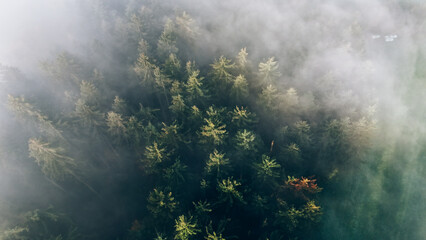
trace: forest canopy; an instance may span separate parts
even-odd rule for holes
[[[212,3],[192,6],[190,1],[179,2],[134,0],[120,2],[110,0],[81,4],[82,13],[93,31],[90,41],[82,41],[81,48],[65,48],[55,52],[54,56],[40,61],[34,76],[11,66],[0,65],[1,128],[0,137],[0,190],[11,188],[0,196],[0,240],[141,239],[210,240],[253,239],[422,239],[425,217],[409,220],[425,203],[415,206],[426,194],[409,186],[424,179],[423,168],[423,114],[412,107],[424,86],[422,69],[424,47],[411,48],[410,57],[393,52],[391,63],[383,63],[387,50],[374,50],[375,39],[385,38],[382,44],[399,41],[398,35],[370,36],[373,26],[354,14],[342,19],[345,31],[333,33],[339,18],[335,11],[327,20],[327,4],[345,13],[349,9],[331,0],[324,4],[313,2],[321,8],[307,11],[307,1],[280,3],[266,1],[266,9],[258,9],[259,13],[276,13],[270,7],[298,9],[298,21],[286,10],[270,23],[283,23],[283,33],[294,32],[292,36],[281,36],[277,27],[264,28],[269,20],[263,20],[252,27],[262,29],[257,36],[246,25],[257,21],[239,19],[253,17],[254,1],[249,1],[245,12],[233,8],[238,1],[232,1],[220,11],[236,13],[235,23],[212,19],[218,8]],[[426,18],[414,9],[426,6],[408,1],[389,4],[374,1],[391,14],[406,14],[414,26],[420,26]],[[398,73],[386,73],[385,66],[400,63],[402,57],[408,59]],[[319,40],[315,45],[300,28],[312,27]],[[382,83],[387,74],[407,82]],[[353,8],[364,8],[362,1],[355,1]],[[207,4],[214,6],[211,10],[199,10]],[[410,119],[399,117],[400,112],[410,115]],[[321,22],[320,30],[313,26],[315,21]],[[299,26],[290,26],[285,20]]]

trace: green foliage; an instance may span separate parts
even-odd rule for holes
[[[138,146],[140,145],[143,138],[143,129],[144,131],[143,125],[135,116],[131,116],[127,122],[124,123],[126,123],[125,128],[127,131],[127,135],[130,143],[134,145],[134,146]]]
[[[174,163],[174,164],[170,166],[171,167],[165,169],[165,171],[164,175],[167,180],[174,185],[178,185],[183,183],[185,181],[188,167],[182,163],[181,163],[180,159],[177,159]]]
[[[171,111],[177,114],[179,113],[183,113],[186,108],[186,105],[183,98],[179,93],[178,95],[172,96],[172,104],[169,108],[171,109]]]
[[[242,151],[255,151],[256,149],[256,137],[254,133],[245,129],[241,131],[238,131],[235,137],[236,145],[237,149],[241,150]]]
[[[297,121],[294,125],[293,131],[295,139],[299,144],[305,146],[311,142],[311,140],[310,125],[305,121]]]
[[[232,113],[231,123],[237,127],[238,128],[249,128],[253,126],[257,121],[256,119],[256,115],[253,113],[252,113],[245,108],[236,106]]]
[[[214,173],[218,176],[219,176],[225,172],[227,168],[227,165],[229,165],[229,159],[227,158],[225,158],[225,154],[223,153],[218,152],[215,148],[213,152],[209,154],[209,158],[206,163],[206,167],[205,168],[208,173]]]
[[[151,64],[148,57],[143,53],[141,53],[138,58],[133,68],[134,71],[141,81],[142,84],[146,86],[153,87],[154,77],[154,69],[155,65]]]
[[[138,49],[137,49],[139,54],[143,54],[145,55],[149,52],[150,48],[150,47],[147,41],[143,39],[141,39],[138,44]]]
[[[262,85],[265,84],[271,84],[275,82],[281,75],[279,71],[279,65],[277,61],[274,61],[274,57],[270,57],[266,62],[263,62],[259,63],[259,75]]]
[[[14,228],[4,231],[2,235],[2,239],[7,240],[25,240],[30,239],[25,235],[28,235],[29,230],[28,228],[20,227],[14,227]]]
[[[248,98],[249,94],[248,84],[244,76],[240,74],[235,79],[231,89],[231,97],[237,102],[242,102]]]
[[[163,31],[158,41],[157,46],[158,55],[164,58],[170,55],[171,54],[175,54],[179,51],[176,45],[176,34],[174,29],[174,25],[172,21],[173,20],[167,19],[166,23],[165,23]]]
[[[241,203],[245,203],[242,193],[237,189],[242,184],[232,178],[228,177],[227,179],[224,179],[218,182],[218,186],[217,187],[220,194],[218,203],[225,203],[229,205],[230,206],[235,205],[233,204],[237,202]]]
[[[82,236],[74,226],[74,223],[72,222],[63,214],[56,211],[51,207],[43,210],[37,209],[33,211],[27,212],[23,217],[23,222],[18,226],[5,230],[0,236],[1,240],[43,240],[47,239],[62,240],[73,240],[82,239]]]
[[[62,134],[60,130],[58,130],[50,120],[32,105],[26,102],[23,97],[14,97],[8,94],[8,105],[9,107],[21,121],[28,124],[35,123],[40,132],[49,137],[54,138],[62,138]]]
[[[111,111],[107,113],[107,117],[106,122],[108,127],[108,131],[111,135],[113,137],[119,141],[126,138],[127,136],[126,122],[123,120],[121,114],[119,114]]]
[[[222,237],[222,234],[217,235],[216,232],[211,232],[213,233],[208,233],[206,237],[204,238],[207,240],[224,240],[226,239]]]
[[[55,60],[51,62],[47,61],[42,62],[41,66],[44,71],[48,76],[51,79],[56,83],[63,84],[62,87],[69,87],[74,86],[79,84],[78,76],[81,71],[81,67],[78,61],[70,53],[64,52],[57,56]]]
[[[226,84],[231,82],[232,78],[232,76],[230,72],[235,68],[235,64],[234,64],[230,62],[232,61],[223,56],[219,57],[221,58],[215,60],[213,64],[211,66],[213,70],[212,71],[213,77],[218,83],[222,83]]]
[[[165,217],[172,217],[172,213],[176,210],[177,204],[174,197],[172,196],[172,192],[165,192],[154,189],[153,191],[149,193],[148,202],[148,207],[147,205],[148,210],[152,213],[154,217],[164,218]]]
[[[142,167],[147,174],[158,172],[157,166],[161,163],[168,160],[169,158],[169,154],[167,153],[166,148],[159,146],[159,145],[155,140],[152,144],[146,147],[145,156],[146,157],[141,160],[142,163]]]
[[[171,150],[178,148],[179,145],[183,140],[179,132],[180,128],[175,121],[173,124],[172,124],[168,125],[164,123],[162,123],[161,134],[160,132],[159,139],[164,144],[165,144],[170,147],[168,148]]]
[[[213,105],[214,106],[210,106],[206,111],[206,113],[209,119],[210,119],[215,123],[220,125],[224,120],[224,115],[226,108],[219,108]]]
[[[198,34],[195,22],[188,13],[184,12],[182,12],[182,14],[177,16],[175,21],[176,23],[176,29],[177,33],[181,38],[185,39],[190,42],[194,41]]]
[[[294,162],[300,160],[301,156],[300,157],[301,151],[301,150],[297,144],[293,143],[290,144],[283,148],[282,152],[285,159],[289,160],[287,161],[292,161]]]
[[[246,48],[242,48],[239,52],[236,58],[238,60],[236,61],[238,66],[239,67],[242,69],[246,68],[247,66],[248,61],[247,58],[248,54]]]
[[[117,96],[115,96],[112,106],[112,111],[119,114],[125,114],[127,111],[126,102],[121,98]]]
[[[157,236],[153,239],[156,240],[167,240],[167,236],[166,238],[163,234],[160,233],[157,233]]]
[[[205,124],[201,127],[201,131],[200,133],[201,137],[200,142],[203,143],[216,145],[220,145],[224,143],[224,140],[227,134],[226,128],[225,130],[226,125],[216,124],[211,121],[211,120],[204,118]]]
[[[315,201],[308,201],[302,208],[298,209],[294,207],[291,207],[284,211],[280,211],[276,214],[278,217],[278,221],[286,225],[288,230],[291,232],[306,226],[310,222],[317,222],[322,215],[321,208],[315,204]]]
[[[142,129],[142,134],[146,142],[152,142],[159,134],[159,133],[156,127],[149,121],[145,126],[143,124]]]
[[[142,19],[136,14],[132,14],[130,18],[129,27],[130,32],[131,32],[139,36],[141,36],[143,35],[143,31],[144,25],[143,27]]]
[[[164,71],[167,76],[171,78],[178,79],[180,79],[181,75],[181,63],[179,59],[175,54],[171,53],[164,63]]]
[[[58,180],[62,180],[66,177],[70,175],[75,175],[74,173],[76,166],[75,160],[73,158],[69,157],[64,154],[65,149],[58,147],[52,147],[51,144],[41,141],[43,140],[31,138],[28,142],[28,146],[30,157],[34,158],[37,164],[40,166],[43,173],[50,178]]]
[[[193,102],[202,100],[202,98],[206,96],[205,91],[204,89],[203,91],[203,81],[204,77],[200,77],[199,74],[200,74],[199,70],[189,70],[191,71],[188,79],[186,85],[186,90],[190,102]]]
[[[213,82],[212,89],[218,94],[215,96],[221,99],[223,98],[222,94],[228,94],[229,92],[229,88],[231,85],[233,81],[234,76],[233,78],[232,72],[235,68],[235,64],[230,60],[223,56],[219,57],[221,58],[215,60],[213,64],[211,64],[212,69],[211,74]]]
[[[195,208],[195,213],[199,216],[203,216],[208,213],[212,212],[211,205],[211,204],[206,201],[199,201],[196,203],[193,202],[193,204]]]
[[[176,80],[174,80],[171,85],[170,92],[170,94],[174,96],[178,95],[183,94],[182,83]]]
[[[99,93],[94,84],[83,80],[80,85],[80,99],[86,104],[90,106],[94,106],[98,105],[99,101]]]
[[[96,109],[95,107],[87,105],[82,99],[79,99],[76,103],[74,114],[77,118],[77,123],[78,123],[87,128],[91,128],[91,129],[102,126],[104,122],[103,120],[104,118],[104,114],[97,110]]]
[[[198,239],[216,240],[235,239],[310,239],[318,233],[318,224],[324,211],[332,204],[339,205],[338,200],[329,201],[319,194],[324,188],[324,195],[341,191],[351,191],[377,184],[358,181],[351,182],[351,190],[343,189],[348,183],[340,177],[361,168],[386,169],[368,155],[377,126],[373,115],[362,105],[341,104],[351,110],[341,112],[328,108],[328,93],[305,88],[303,82],[289,81],[287,77],[278,82],[281,75],[279,63],[273,57],[259,63],[258,68],[250,64],[262,50],[247,42],[256,54],[249,59],[246,47],[240,50],[234,61],[224,56],[232,56],[235,52],[199,45],[196,39],[202,33],[212,33],[218,25],[199,30],[197,22],[186,13],[156,1],[128,1],[126,8],[110,10],[113,1],[107,1],[100,9],[99,20],[108,36],[83,64],[69,54],[62,54],[54,61],[43,64],[52,81],[42,81],[42,90],[31,92],[26,98],[8,96],[9,107],[19,121],[14,128],[1,130],[7,137],[1,147],[6,159],[10,154],[19,159],[26,159],[29,155],[41,169],[21,171],[29,177],[40,175],[61,189],[55,197],[48,200],[66,211],[69,216],[78,219],[87,236],[75,239],[175,239],[179,240]],[[60,217],[38,213],[24,221],[18,217],[10,219],[11,227],[1,235],[5,239],[73,239],[72,225],[61,231],[53,229]],[[293,63],[291,50],[284,66],[289,78],[298,75],[291,68]],[[96,195],[83,191],[74,181],[82,183]],[[106,14],[115,15],[114,21],[101,18]],[[95,217],[82,220],[88,210]],[[77,209],[72,203],[77,198],[82,207]],[[402,177],[391,173],[381,179]],[[18,150],[9,150],[8,145],[16,144]],[[65,90],[67,95],[64,101],[59,97]],[[28,148],[18,146],[28,140]],[[374,155],[380,156],[380,150],[375,149]],[[100,193],[95,192],[91,186],[96,186]],[[350,167],[343,167],[343,163],[350,163]],[[17,89],[15,96],[22,95]],[[333,90],[339,86],[329,85]]]
[[[271,158],[265,155],[262,155],[262,162],[260,163],[255,164],[256,172],[257,170],[257,177],[262,180],[261,181],[265,182],[270,179],[278,178],[280,174],[279,175],[281,165],[277,163],[275,159],[271,159]]]
[[[299,104],[299,98],[296,89],[292,88],[289,88],[284,96],[285,104],[286,107],[289,108],[297,106],[298,102]]]
[[[281,96],[276,87],[271,84],[262,90],[262,91],[259,96],[259,101],[260,105],[264,108],[265,112],[273,112],[277,111],[279,104],[278,106],[279,99],[280,101]]]
[[[190,237],[197,235],[198,232],[202,232],[197,228],[197,224],[192,221],[192,217],[188,218],[187,219],[184,215],[180,215],[175,221],[175,234],[174,239],[179,240],[188,240],[192,238]]]
[[[163,91],[161,92],[165,95],[164,96],[167,104],[169,102],[168,99],[168,95],[166,89],[168,89],[170,84],[171,84],[171,80],[166,77],[161,71],[159,67],[155,67],[153,72],[155,83],[155,88],[159,91]]]

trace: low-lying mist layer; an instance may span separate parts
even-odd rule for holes
[[[157,1],[153,0],[61,1],[45,0],[35,1],[0,2],[0,124],[0,239],[209,239],[424,239],[426,235],[425,203],[426,135],[425,120],[426,61],[424,25],[426,5],[419,1],[339,0],[241,1]]]

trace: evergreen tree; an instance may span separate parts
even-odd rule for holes
[[[212,122],[214,121],[204,118],[205,124],[201,127],[201,131],[200,133],[201,137],[200,142],[203,143],[216,145],[220,145],[224,143],[224,138],[226,137],[227,133],[226,128],[225,130],[226,125],[216,124]]]
[[[245,203],[242,193],[237,189],[242,184],[232,178],[228,178],[220,181],[218,183],[217,187],[220,194],[218,203],[225,203],[229,206],[233,206],[235,202],[236,203]]]
[[[248,55],[246,48],[242,48],[239,52],[236,58],[237,60],[238,67],[241,69],[244,69],[248,67],[247,65],[248,63],[247,57]]]
[[[156,217],[161,218],[170,218],[172,217],[172,213],[176,210],[177,204],[174,197],[173,198],[172,192],[165,192],[154,189],[152,193],[151,191],[148,198],[148,205],[147,207],[152,214]]]
[[[164,59],[171,54],[175,54],[179,51],[176,45],[176,34],[174,29],[175,27],[172,21],[173,20],[167,19],[166,23],[165,23],[163,31],[158,41],[157,46],[158,55]]]
[[[119,114],[125,114],[127,113],[126,102],[121,98],[117,96],[115,96],[112,106],[112,111]]]
[[[158,145],[158,143],[154,141],[152,144],[146,147],[145,156],[145,158],[141,160],[143,165],[142,167],[145,171],[145,172],[149,174],[151,173],[155,173],[159,171],[158,166],[161,163],[168,160],[170,154],[167,153],[165,148]]]
[[[229,159],[225,158],[225,154],[218,152],[215,148],[212,154],[210,152],[208,161],[206,162],[206,166],[205,168],[208,173],[215,173],[215,175],[219,177],[225,173],[229,164]]]
[[[31,157],[35,159],[36,163],[40,166],[43,173],[48,177],[57,180],[62,180],[68,176],[75,176],[75,170],[77,166],[75,161],[73,158],[69,157],[64,154],[64,149],[59,147],[54,148],[50,144],[38,139],[30,138],[28,144],[29,152]]]
[[[221,94],[227,93],[229,92],[229,88],[233,81],[233,77],[232,72],[235,68],[235,64],[231,62],[232,61],[223,56],[219,57],[221,58],[215,60],[213,64],[211,65],[212,69],[211,76],[212,76],[213,84],[211,88],[214,89],[217,94],[217,97],[221,96]]]
[[[271,159],[271,158],[265,155],[262,155],[262,162],[254,165],[257,171],[257,176],[265,183],[268,179],[272,179],[280,177],[279,176],[280,164],[277,163],[275,159]]]
[[[199,233],[200,231],[197,227],[197,223],[192,222],[192,218],[191,216],[188,220],[184,215],[180,215],[178,219],[175,220],[175,235],[174,239],[179,240],[187,240],[191,239],[191,236],[197,235],[198,231]]]
[[[113,137],[119,142],[127,138],[127,133],[126,124],[124,120],[122,118],[121,114],[119,114],[111,111],[107,113],[107,118],[106,120],[108,128],[108,131],[111,135]]]
[[[240,76],[237,76],[233,84],[231,91],[231,96],[236,102],[240,103],[245,101],[249,95],[248,84],[244,76],[242,75],[238,75]]]
[[[279,65],[277,61],[275,61],[274,57],[270,57],[266,62],[263,62],[259,63],[259,75],[261,82],[262,85],[267,85],[275,83],[275,81],[282,75],[279,71]]]

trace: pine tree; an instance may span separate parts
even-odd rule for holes
[[[256,137],[254,133],[245,129],[237,132],[236,137],[235,135],[236,148],[242,152],[248,152],[255,151],[256,149]]]
[[[279,104],[278,105],[280,98],[281,100],[281,96],[276,87],[271,84],[264,88],[259,96],[259,102],[266,112],[271,112],[273,113],[277,111]]]
[[[175,54],[179,51],[176,45],[176,38],[175,27],[173,23],[170,19],[167,19],[162,33],[158,41],[157,45],[157,49],[158,55],[164,59],[171,54]]]
[[[172,103],[169,108],[170,110],[176,114],[184,113],[185,109],[187,108],[182,96],[180,94],[172,96]]]
[[[158,172],[160,170],[157,168],[158,164],[159,164],[169,159],[169,153],[166,152],[166,148],[159,146],[158,143],[154,141],[151,145],[147,146],[145,152],[145,158],[141,160],[142,164],[142,168],[143,168],[145,172],[149,174]]]
[[[123,114],[123,115],[127,113],[127,110],[126,103],[123,99],[116,95],[113,101],[112,107],[112,111],[119,114]]]
[[[138,15],[134,13],[130,17],[128,27],[129,25],[129,32],[136,35],[138,39],[139,38],[142,38],[144,34],[144,28],[142,20],[139,15]]]
[[[44,115],[32,105],[25,101],[24,97],[18,97],[16,98],[8,94],[8,106],[21,121],[26,124],[30,125],[35,124],[41,133],[43,133],[47,137],[54,139],[63,139],[61,131],[49,120],[47,116]]]
[[[262,159],[261,163],[259,163],[255,164],[255,168],[257,172],[257,177],[263,182],[267,182],[268,180],[272,180],[279,177],[280,173],[280,164],[277,163],[275,159],[271,159],[271,158],[265,155],[262,155]]]
[[[34,158],[36,162],[41,168],[42,172],[48,177],[55,180],[63,180],[67,177],[72,176],[76,176],[75,172],[77,165],[74,159],[65,155],[64,153],[65,149],[58,147],[52,147],[50,143],[44,142],[39,139],[31,138],[28,142],[30,157]]]
[[[136,147],[140,146],[141,142],[143,139],[143,125],[135,116],[131,116],[127,122],[126,123],[125,127],[127,130],[129,141],[130,144]]]
[[[171,80],[166,77],[161,71],[159,67],[155,67],[153,72],[155,81],[155,86],[158,91],[162,92],[163,95],[165,100],[165,105],[168,105],[169,103],[168,93],[166,89],[169,89],[171,82]]]
[[[168,217],[168,218],[172,217],[172,213],[176,210],[177,204],[174,197],[173,196],[172,192],[165,192],[154,189],[153,191],[149,193],[147,209],[155,216],[153,217],[163,218]]]
[[[108,133],[113,137],[114,137],[117,142],[120,142],[127,138],[127,134],[126,123],[122,118],[121,114],[119,114],[111,111],[107,113],[107,117],[106,121],[108,129]]]
[[[240,69],[244,69],[247,68],[248,61],[247,58],[248,54],[246,48],[242,48],[239,52],[236,58],[237,60],[237,64]]]
[[[197,228],[197,224],[192,221],[192,217],[188,218],[187,219],[184,215],[180,215],[175,221],[175,235],[174,239],[179,240],[188,240],[193,236],[197,235],[198,232],[202,232]]]
[[[189,101],[189,102],[193,103],[202,102],[203,98],[206,96],[205,91],[203,88],[203,82],[204,78],[199,76],[200,73],[199,70],[191,70],[189,77],[185,86]]]
[[[274,57],[270,57],[266,62],[263,62],[259,63],[259,74],[260,80],[261,85],[267,85],[275,83],[275,81],[282,75],[279,71],[279,65],[277,61],[275,61]]]
[[[217,188],[220,194],[218,203],[225,203],[229,206],[233,206],[235,202],[244,203],[245,203],[243,196],[240,191],[238,191],[237,187],[241,186],[241,183],[233,179],[228,177],[228,178],[218,182]]]
[[[63,85],[60,87],[68,88],[72,88],[80,84],[79,78],[82,68],[79,62],[70,54],[66,52],[62,52],[61,54],[57,55],[55,61],[50,62],[46,61],[42,62],[41,66],[50,79],[57,83]]]
[[[104,114],[97,110],[95,107],[87,105],[82,99],[79,99],[76,103],[74,114],[77,118],[77,122],[81,124],[81,126],[82,126],[93,129],[103,125],[104,121]]]
[[[164,63],[164,71],[167,76],[168,77],[174,79],[181,79],[181,63],[178,57],[173,53],[171,53]]]
[[[222,234],[217,235],[217,233],[215,232],[209,233],[211,232],[207,232],[207,236],[204,238],[207,240],[224,240],[226,239],[222,237]]]
[[[231,89],[231,96],[236,102],[240,103],[245,101],[249,95],[248,83],[247,82],[244,76],[240,74],[240,75],[236,77],[236,78]]]
[[[83,80],[80,85],[80,99],[86,104],[90,106],[97,106],[99,103],[99,95],[98,91],[94,85],[94,84]]]
[[[186,176],[188,167],[179,160],[181,159],[176,159],[176,161],[170,167],[165,169],[164,172],[164,176],[168,181],[170,183],[175,186],[179,186],[179,184],[181,184],[186,181]]]
[[[213,72],[212,72],[214,80],[219,84],[228,84],[232,82],[232,75],[230,72],[235,68],[235,64],[231,62],[232,61],[223,56],[222,56],[218,59],[216,59],[212,65]]]
[[[238,128],[245,128],[247,129],[252,127],[257,121],[256,116],[255,114],[246,109],[248,108],[236,106],[233,111],[232,114],[231,123],[237,127]]]
[[[213,123],[211,120],[204,118],[205,124],[201,127],[201,131],[200,133],[201,137],[200,142],[203,143],[216,145],[220,145],[224,143],[224,140],[227,134],[226,128],[225,130],[226,125],[218,124]]]
[[[226,171],[228,167],[229,163],[229,159],[225,158],[225,154],[218,152],[215,148],[212,153],[209,154],[209,158],[206,163],[206,167],[205,168],[208,173],[213,173],[217,176],[219,176],[223,175]]]
[[[211,64],[212,70],[211,74],[212,76],[213,84],[212,89],[217,93],[217,97],[221,96],[222,94],[227,93],[229,92],[229,88],[231,85],[233,81],[233,77],[232,72],[235,68],[235,64],[231,62],[232,61],[223,56],[219,57],[221,58],[215,60],[213,64]]]
[[[133,68],[134,71],[141,81],[141,84],[146,86],[153,87],[154,85],[154,73],[155,65],[154,65],[150,62],[148,57],[143,53],[140,53],[138,58]]]
[[[182,38],[191,43],[193,42],[198,34],[194,21],[188,13],[184,12],[180,15],[176,16],[176,30],[178,35]]]
[[[297,121],[294,125],[293,133],[297,143],[301,146],[307,146],[311,141],[310,125],[306,122],[308,121]]]

